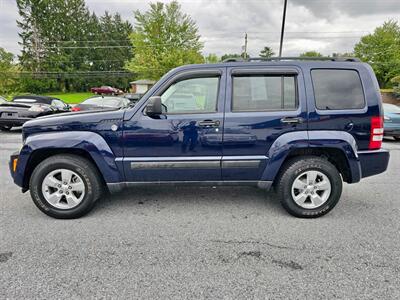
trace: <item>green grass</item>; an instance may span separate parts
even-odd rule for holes
[[[389,93],[393,93],[393,89],[380,89],[381,92]]]
[[[75,104],[79,103],[88,98],[93,96],[95,94],[87,92],[83,92],[81,93],[48,93],[44,95],[46,95],[61,99],[62,100],[67,103],[71,104]]]

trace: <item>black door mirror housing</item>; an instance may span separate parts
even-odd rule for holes
[[[150,97],[147,105],[146,106],[146,111],[145,109],[146,114],[150,117],[155,117],[159,116],[163,114],[163,107],[160,96],[153,96],[151,97]]]

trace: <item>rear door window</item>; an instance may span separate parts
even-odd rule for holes
[[[281,110],[294,110],[297,108],[296,89],[296,80],[295,76],[271,75],[242,75],[233,77],[233,88],[232,111],[236,112],[245,111],[258,111]]]
[[[313,69],[311,73],[313,84],[315,101],[317,109],[322,110],[333,110],[356,109],[360,109],[365,107],[365,100],[360,77],[357,71],[353,70],[323,69]]]

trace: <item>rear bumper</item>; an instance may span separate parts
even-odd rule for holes
[[[400,128],[385,128],[384,131],[384,136],[400,136]]]
[[[400,123],[390,122],[385,122],[384,125],[384,136],[400,136]]]
[[[379,174],[385,172],[387,168],[389,161],[390,156],[389,151],[381,149],[380,150],[362,151],[358,151],[358,156],[361,168],[361,177],[363,178]]]

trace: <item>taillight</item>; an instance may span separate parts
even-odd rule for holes
[[[70,110],[73,111],[81,111],[81,108],[77,107],[74,107]]]
[[[383,125],[383,117],[379,116],[380,117],[372,117],[371,120],[371,127],[370,136],[369,149],[380,149],[382,144],[384,130]]]

